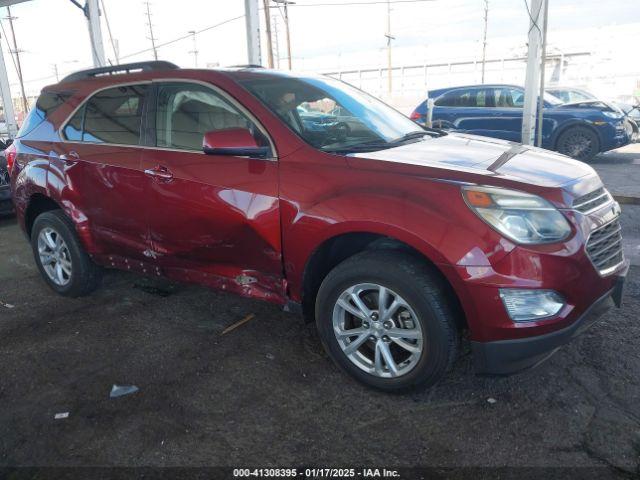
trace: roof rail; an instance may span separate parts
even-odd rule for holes
[[[262,65],[258,64],[241,64],[239,65],[232,65],[226,68],[250,69],[251,68],[264,68]]]
[[[171,62],[163,61],[148,61],[146,62],[140,62],[108,66],[78,71],[71,74],[63,78],[61,83],[70,82],[89,79],[102,76],[125,74],[132,73],[138,71],[147,71],[170,70],[178,69],[179,67]]]

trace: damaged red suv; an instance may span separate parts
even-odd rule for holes
[[[613,303],[620,304],[627,263],[623,256],[618,207],[592,168],[580,162],[544,150],[486,138],[425,129],[373,97],[333,78],[285,74],[258,68],[187,70],[162,61],[81,71],[44,90],[7,154],[14,200],[21,226],[30,240],[37,265],[48,285],[60,294],[74,297],[88,294],[98,286],[103,267],[122,269],[196,283],[279,304],[315,322],[327,353],[342,369],[366,384],[386,391],[431,385],[442,377],[457,357],[460,336],[468,330],[477,373],[505,374],[536,365],[588,326]]]

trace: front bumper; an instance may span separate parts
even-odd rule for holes
[[[628,265],[616,277],[614,287],[598,299],[588,308],[570,325],[562,329],[545,334],[531,337],[487,342],[471,341],[476,373],[480,374],[503,375],[513,373],[536,366],[548,358],[562,346],[586,330],[614,305],[620,307],[625,278],[628,271]]]

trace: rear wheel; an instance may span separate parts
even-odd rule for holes
[[[74,225],[59,209],[40,214],[36,219],[33,225],[31,237],[32,248],[37,266],[48,285],[55,291],[63,296],[76,297],[85,295],[93,291],[99,284],[101,277],[101,269],[93,263],[84,250],[76,234]]]
[[[458,334],[455,319],[440,279],[421,262],[403,253],[387,251],[372,251],[359,254],[338,265],[324,280],[319,291],[316,304],[316,321],[325,349],[338,366],[361,382],[378,389],[393,391],[434,384],[444,375],[457,356]]]
[[[596,133],[587,127],[576,126],[570,128],[566,131],[562,133],[558,139],[557,146],[557,151],[576,159],[586,161],[592,159],[599,151],[600,146],[598,137]]]

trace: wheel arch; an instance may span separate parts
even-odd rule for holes
[[[48,211],[57,210],[63,210],[60,204],[59,204],[51,198],[41,193],[34,193],[29,197],[24,216],[24,226],[28,237],[31,238],[32,228],[36,218],[41,214]]]
[[[574,119],[564,124],[555,131],[553,135],[552,143],[554,151],[558,151],[558,141],[562,134],[563,134],[572,128],[579,127],[583,127],[588,129],[593,132],[596,136],[598,140],[598,151],[602,151],[601,150],[603,143],[603,139],[599,131],[589,123],[578,119]]]
[[[347,259],[363,251],[376,250],[393,250],[403,252],[421,262],[425,263],[442,284],[454,311],[460,328],[467,328],[467,322],[458,293],[446,272],[442,270],[432,256],[425,252],[425,246],[412,245],[413,242],[371,229],[358,229],[358,230],[339,232],[325,238],[313,249],[306,262],[303,270],[301,286],[301,300],[303,316],[306,322],[314,322],[316,297],[321,284],[331,270]]]

